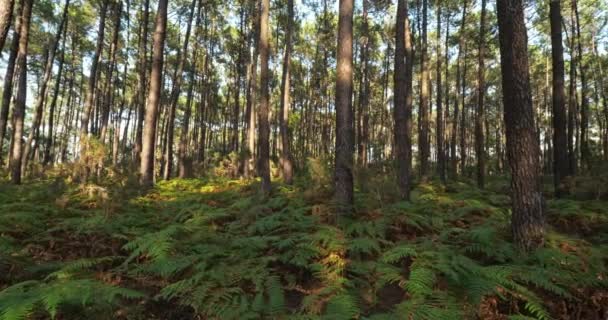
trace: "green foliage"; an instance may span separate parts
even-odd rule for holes
[[[295,187],[281,187],[263,203],[247,181],[233,181],[220,177],[209,180],[174,180],[160,183],[146,195],[108,184],[77,186],[69,182],[43,181],[19,187],[0,185],[0,254],[2,270],[18,270],[0,276],[0,319],[27,319],[46,316],[69,319],[101,317],[119,311],[130,319],[176,316],[227,319],[289,318],[294,319],[468,319],[478,317],[488,298],[496,299],[502,306],[519,305],[504,315],[517,319],[551,319],[556,317],[554,306],[545,302],[551,300],[589,305],[588,290],[605,290],[607,251],[601,244],[605,230],[592,225],[604,222],[607,213],[601,204],[563,200],[549,202],[549,221],[559,227],[566,221],[571,225],[583,226],[586,222],[595,233],[584,239],[574,233],[548,232],[545,247],[527,255],[520,255],[509,240],[507,202],[496,193],[478,190],[461,183],[445,187],[434,183],[419,185],[411,202],[392,202],[376,194],[375,183],[358,197],[357,214],[330,224],[331,200],[321,194],[312,197],[296,185],[306,185],[298,180]],[[166,306],[158,314],[153,305]]]

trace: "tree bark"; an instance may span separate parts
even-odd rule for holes
[[[269,90],[268,86],[269,82],[269,70],[268,66],[269,54],[269,40],[270,36],[269,31],[269,0],[261,0],[260,31],[259,51],[260,57],[260,99],[258,112],[259,126],[258,131],[259,143],[258,173],[262,179],[261,188],[262,195],[268,195],[271,190],[269,155],[270,148],[269,141],[270,130],[269,121]]]
[[[542,208],[542,196],[539,175],[539,148],[534,121],[534,117],[529,76],[526,26],[524,20],[524,12],[522,0],[497,0],[497,7],[501,59],[502,81],[505,125],[506,123],[507,149],[512,178],[512,231],[514,243],[523,251],[533,250],[542,244],[544,239],[544,220]]]
[[[367,154],[369,135],[369,101],[370,97],[369,68],[369,45],[370,41],[369,32],[368,5],[368,0],[363,0],[362,24],[360,52],[361,70],[361,74],[359,86],[359,99],[358,103],[359,107],[357,119],[357,139],[358,145],[357,156],[358,164],[363,167],[367,166],[368,158]]]
[[[485,86],[485,65],[484,61],[485,51],[485,33],[486,27],[485,23],[486,19],[486,0],[481,0],[480,33],[478,43],[479,47],[478,52],[478,76],[477,91],[478,105],[476,110],[475,133],[475,140],[477,163],[477,184],[479,188],[483,189],[485,185],[485,176],[486,172],[485,163],[486,154],[485,147],[484,127],[485,119],[485,110],[484,101],[486,89]]]
[[[339,0],[339,7],[338,34],[337,46],[336,95],[336,135],[335,158],[335,201],[343,212],[349,212],[352,208],[354,202],[353,189],[353,170],[354,137],[352,101],[353,81],[353,12],[354,0]]]
[[[587,72],[586,64],[583,58],[583,54],[581,40],[580,23],[580,19],[577,0],[573,0],[572,3],[573,9],[575,13],[577,46],[579,67],[581,84],[581,103],[580,134],[581,166],[585,165],[588,170],[590,167],[590,162],[591,152],[589,148],[589,135],[588,131],[589,123],[589,98],[587,78]],[[574,34],[572,36],[574,39]]]
[[[142,152],[140,170],[140,183],[144,186],[151,186],[154,181],[154,154],[156,134],[156,122],[158,114],[162,84],[163,57],[167,23],[167,12],[168,0],[159,0],[155,26],[155,30],[153,42],[153,56],[150,80],[150,88],[147,101],[142,139]]]
[[[15,17],[15,25],[11,42],[11,47],[6,69],[3,86],[2,100],[0,110],[0,166],[2,163],[2,147],[7,130],[9,113],[15,78],[14,79],[16,69],[15,66],[19,47],[20,31],[21,15],[23,7],[24,6],[20,5]]]
[[[428,38],[427,34],[428,24],[427,20],[428,12],[428,0],[422,0],[422,28],[421,51],[421,67],[422,73],[421,78],[420,119],[419,145],[420,151],[420,175],[423,180],[427,177],[428,171],[430,151],[429,130],[429,116],[430,76],[428,66]]]
[[[48,84],[51,78],[55,56],[60,43],[62,34],[67,22],[69,6],[69,0],[65,1],[62,19],[58,28],[55,38],[48,49],[48,55],[45,66],[43,78],[39,89],[39,93],[34,107],[35,111],[32,127],[24,147],[22,163],[22,171],[26,171],[31,152],[32,144],[39,129],[43,114],[43,108],[46,98],[49,94],[48,89]]]
[[[286,34],[285,39],[285,50],[283,62],[283,72],[282,79],[280,119],[280,126],[282,147],[281,154],[281,163],[284,183],[288,184],[293,184],[293,168],[290,149],[289,116],[290,104],[291,104],[290,97],[290,77],[291,51],[292,43],[291,45],[292,32],[294,21],[294,5],[293,0],[288,0],[287,6],[288,12],[288,17]]]
[[[441,44],[441,12],[442,8],[438,0],[437,5],[437,23],[436,54],[437,58],[436,69],[436,77],[437,75],[436,84],[436,101],[437,107],[436,118],[437,124],[436,122],[437,129],[436,133],[437,155],[437,171],[441,181],[444,182],[446,178],[445,173],[445,161],[444,128],[443,112],[442,69]],[[446,51],[449,49],[446,46]]]
[[[55,108],[59,94],[60,84],[62,79],[65,57],[65,46],[67,35],[67,19],[66,21],[66,25],[63,30],[62,47],[61,55],[59,61],[58,72],[53,91],[53,96],[50,105],[49,109],[49,113],[47,133],[45,146],[45,150],[43,158],[43,165],[47,164],[51,161],[52,155],[52,150],[54,141],[53,137],[54,131]]]
[[[32,0],[22,0],[21,6],[20,31],[18,53],[16,59],[16,64],[18,79],[18,85],[13,114],[13,135],[10,161],[11,175],[11,183],[20,185],[22,172],[21,164],[22,158],[22,141],[24,129],[24,123],[26,108],[27,82],[27,60],[29,33],[32,8]]]
[[[2,51],[10,26],[12,20],[12,16],[14,4],[14,0],[0,0],[0,51]]]
[[[147,59],[147,38],[149,14],[149,0],[144,0],[143,3],[144,8],[140,22],[140,28],[141,32],[139,36],[138,61],[138,77],[137,100],[136,132],[135,136],[134,155],[133,153],[135,163],[139,163],[141,158],[143,122],[145,115],[146,95],[147,77],[146,79]]]
[[[397,181],[402,199],[409,200],[411,184],[410,176],[411,160],[411,122],[412,92],[413,56],[409,22],[408,15],[408,5],[407,0],[399,0],[397,9],[395,49],[394,76],[394,131],[395,157],[397,173]]]
[[[558,198],[564,196],[564,178],[568,176],[569,171],[567,141],[567,117],[565,103],[564,79],[565,75],[563,54],[562,31],[561,0],[551,0],[550,5],[551,41],[552,47],[552,68],[553,78],[552,82],[553,98],[552,102],[553,130],[553,165],[555,194]]]
[[[94,105],[96,93],[97,75],[97,71],[101,58],[101,54],[103,49],[105,32],[105,22],[109,0],[103,0],[101,9],[100,10],[100,17],[96,48],[91,64],[87,94],[81,119],[80,134],[80,157],[85,156],[87,142],[86,142],[89,129],[89,122]]]
[[[452,124],[450,148],[450,157],[451,162],[450,169],[451,177],[454,178],[458,175],[458,159],[456,153],[458,131],[459,111],[459,104],[458,93],[461,87],[461,76],[460,63],[462,54],[462,50],[464,46],[464,32],[466,23],[467,1],[465,0],[463,6],[460,32],[459,37],[458,54],[456,62],[456,87],[454,103],[454,111],[452,120]]]
[[[169,180],[171,177],[173,165],[173,150],[175,115],[179,98],[183,76],[183,69],[188,56],[188,49],[191,31],[191,28],[197,0],[192,0],[190,10],[185,37],[182,50],[180,55],[178,55],[178,64],[175,75],[170,100],[170,107],[168,115],[165,150],[165,166],[163,172],[164,176],[164,180]]]

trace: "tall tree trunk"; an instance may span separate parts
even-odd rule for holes
[[[65,46],[67,35],[67,19],[66,21],[66,25],[64,28],[63,33],[61,55],[59,61],[58,72],[53,91],[53,96],[50,104],[49,111],[47,134],[45,144],[45,150],[43,158],[43,165],[47,164],[51,161],[52,157],[52,150],[54,141],[53,137],[54,131],[54,119],[55,109],[57,102],[59,94],[60,84],[62,79],[65,56]]]
[[[571,60],[570,63],[570,74],[568,110],[568,150],[569,172],[570,175],[575,175],[577,170],[577,157],[575,141],[575,130],[577,118],[576,113],[577,98],[576,93],[576,74],[577,56],[575,48],[575,37],[574,6],[571,6],[571,34],[569,43]]]
[[[284,183],[288,184],[292,184],[293,180],[293,168],[290,149],[289,116],[290,102],[290,73],[291,45],[292,32],[294,21],[294,5],[293,0],[288,0],[288,17],[286,34],[285,39],[285,50],[283,64],[282,86],[281,93],[280,127],[282,147],[281,154],[281,163]]]
[[[341,206],[341,210],[347,212],[351,210],[354,202],[353,189],[353,161],[354,145],[352,100],[353,82],[353,12],[354,0],[339,0],[339,16],[338,25],[336,85],[336,135],[335,158],[335,199],[337,204]]]
[[[147,102],[142,139],[142,150],[140,170],[140,183],[145,186],[151,186],[154,181],[154,154],[156,134],[156,127],[162,84],[163,57],[164,45],[166,36],[168,0],[159,0],[155,26],[155,31],[153,41],[153,49],[152,66],[150,78],[150,88]]]
[[[259,126],[258,134],[259,140],[258,173],[262,179],[261,188],[262,194],[267,195],[270,193],[271,187],[270,175],[269,158],[270,147],[269,142],[270,129],[269,122],[269,74],[268,62],[269,58],[269,40],[270,36],[269,31],[269,0],[261,0],[260,31],[259,51],[260,57],[260,99],[258,112]]]
[[[4,45],[9,29],[12,20],[12,16],[14,4],[14,0],[0,0],[0,52]]]
[[[527,39],[523,5],[522,0],[497,0],[497,6],[501,59],[502,83],[507,142],[507,148],[512,177],[512,231],[514,243],[521,249],[525,251],[534,249],[542,244],[544,239],[544,220],[542,208],[542,196],[539,175],[539,148],[534,121],[534,112],[532,102],[528,63]]]
[[[13,114],[13,135],[10,161],[11,175],[11,183],[20,185],[22,172],[21,166],[22,156],[22,141],[24,129],[24,123],[26,108],[27,82],[27,60],[29,33],[32,8],[32,0],[22,0],[21,4],[20,33],[18,53],[16,59],[16,64],[18,79],[18,85]]]
[[[108,61],[106,77],[106,82],[104,85],[104,90],[101,109],[100,141],[105,144],[108,130],[109,118],[113,104],[114,92],[114,87],[113,83],[116,66],[116,55],[121,27],[122,2],[118,2],[115,6],[114,19],[113,23],[114,27],[110,49],[108,53]],[[100,169],[103,164],[104,163],[100,163]]]
[[[253,5],[252,14],[254,20],[252,28],[253,30],[252,39],[254,48],[248,68],[248,75],[249,79],[247,87],[246,108],[246,114],[247,128],[245,140],[246,140],[244,155],[242,159],[243,172],[243,176],[248,179],[251,175],[250,170],[250,159],[252,159],[255,148],[255,130],[256,120],[255,104],[257,88],[257,67],[259,48],[260,23],[257,5]]]
[[[484,101],[486,89],[485,86],[485,33],[486,28],[485,24],[486,18],[486,0],[481,0],[480,32],[478,43],[479,47],[478,52],[478,76],[477,91],[478,105],[476,110],[475,133],[475,139],[477,163],[477,183],[478,187],[483,189],[485,185],[485,175],[486,171],[485,164],[485,158],[486,156],[484,131],[485,111]]]
[[[428,43],[427,30],[428,24],[427,20],[428,12],[428,0],[422,0],[422,25],[421,54],[421,77],[420,118],[419,146],[420,150],[420,174],[423,180],[428,173],[430,151],[429,130],[430,81],[430,75],[428,67]]]
[[[408,4],[407,0],[399,0],[397,9],[395,49],[394,76],[394,133],[395,153],[397,173],[397,181],[402,199],[409,200],[411,184],[410,176],[411,162],[411,124],[412,94],[413,56],[409,21],[408,16]]]
[[[147,59],[147,41],[149,12],[149,0],[143,0],[143,11],[140,23],[140,29],[138,55],[138,77],[137,100],[137,108],[135,141],[133,157],[134,159],[134,163],[139,163],[141,158],[143,122],[145,117],[146,95],[147,77],[146,79]]]
[[[22,163],[22,171],[25,171],[30,157],[32,144],[39,129],[43,114],[43,108],[46,98],[49,94],[48,89],[48,84],[51,78],[55,56],[60,43],[62,34],[67,22],[69,6],[69,0],[66,0],[62,17],[62,19],[58,28],[55,38],[48,49],[48,55],[45,66],[43,78],[39,89],[39,93],[35,103],[35,113],[32,126],[26,143],[24,147]]]
[[[458,56],[456,62],[456,86],[454,104],[454,111],[452,121],[450,151],[450,161],[451,159],[450,171],[452,178],[456,178],[458,171],[458,159],[456,153],[458,131],[459,111],[459,104],[458,93],[460,89],[461,77],[460,63],[462,54],[462,50],[464,46],[464,32],[466,23],[467,1],[465,0],[463,6],[462,13],[461,26],[459,34]]]
[[[441,181],[444,182],[446,178],[445,173],[445,152],[443,107],[442,77],[442,68],[441,45],[441,15],[442,5],[437,1],[437,23],[436,54],[437,58],[436,69],[436,77],[437,75],[436,84],[436,93],[437,115],[436,113],[437,121],[436,125],[437,127],[436,135],[437,149],[437,170]],[[446,51],[449,49],[446,46]]]
[[[186,32],[181,55],[178,55],[178,64],[174,79],[172,91],[170,99],[170,109],[169,109],[167,126],[165,158],[165,166],[163,171],[165,180],[169,180],[171,178],[173,163],[173,151],[175,115],[181,89],[181,85],[183,77],[183,69],[188,56],[188,49],[192,23],[195,11],[195,8],[197,0],[192,0],[189,11],[190,12],[188,20]]]
[[[81,119],[80,134],[80,155],[81,157],[85,156],[87,145],[87,139],[89,122],[95,101],[97,80],[98,66],[100,62],[104,43],[105,31],[105,23],[109,0],[103,0],[100,12],[100,17],[96,48],[91,64],[89,77],[87,94]]]
[[[580,19],[577,0],[573,0],[572,3],[573,9],[575,13],[577,46],[579,67],[581,84],[581,109],[580,132],[581,166],[585,166],[588,171],[590,163],[591,152],[589,148],[589,134],[588,132],[590,112],[589,107],[588,94],[587,71],[586,64],[583,58],[583,54],[581,41],[580,24]],[[574,34],[572,36],[574,39]]]
[[[370,41],[369,36],[368,0],[363,0],[362,24],[361,31],[362,35],[360,48],[361,74],[359,86],[359,94],[357,122],[357,139],[358,145],[357,156],[358,164],[363,167],[367,165],[367,158],[369,122],[369,96],[370,92],[369,77],[369,45]]]
[[[13,86],[15,81],[14,77],[16,69],[15,66],[18,53],[20,36],[20,29],[21,17],[23,6],[19,5],[18,9],[15,16],[15,25],[12,38],[10,52],[8,60],[4,79],[1,105],[0,110],[0,166],[2,163],[2,148],[5,136],[7,132],[8,120],[12,95],[13,91]],[[10,151],[13,148],[9,148]]]
[[[564,79],[565,75],[563,54],[562,31],[561,0],[551,0],[550,5],[551,40],[552,48],[552,66],[553,78],[552,83],[553,89],[552,111],[553,119],[553,166],[555,191],[556,197],[560,197],[564,195],[564,190],[563,182],[569,171],[567,141],[567,119],[565,103]]]

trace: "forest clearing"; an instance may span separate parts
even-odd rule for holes
[[[608,89],[608,3],[601,0],[337,0],[0,0],[0,286],[0,320],[215,319],[440,320],[444,319],[539,320],[608,320]]]

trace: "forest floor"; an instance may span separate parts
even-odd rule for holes
[[[464,182],[419,184],[412,193],[412,202],[396,201],[396,187],[385,174],[362,176],[356,192],[356,215],[337,216],[332,206],[329,179],[316,176],[298,178],[294,187],[276,184],[268,200],[258,197],[258,181],[212,178],[159,182],[154,189],[144,192],[139,189],[134,178],[116,174],[94,184],[78,184],[58,172],[14,186],[0,180],[0,320],[12,319],[251,319],[608,319],[608,200],[546,200],[547,225],[546,246],[530,254],[519,254],[510,241],[508,181],[505,177],[492,178],[485,191]]]

